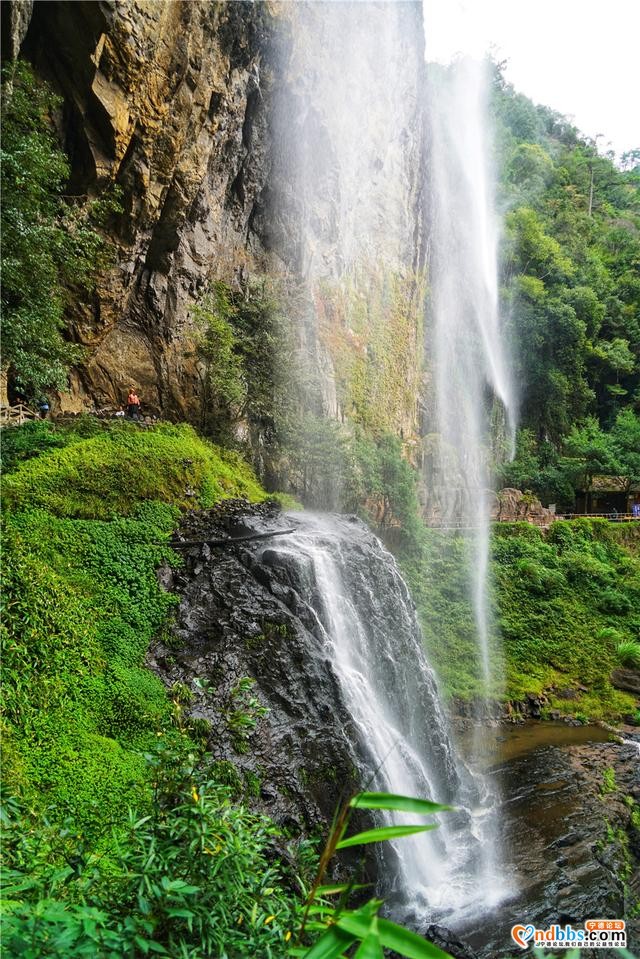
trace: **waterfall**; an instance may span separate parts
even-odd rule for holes
[[[453,39],[464,47],[445,67],[429,62],[431,48],[439,50],[443,38],[437,34],[444,24],[451,30],[451,4],[443,18],[444,5],[424,0],[425,44],[427,67],[428,202],[430,225],[428,349],[434,369],[433,430],[437,437],[426,496],[431,521],[448,529],[462,527],[469,543],[470,597],[474,612],[477,646],[478,688],[485,698],[499,694],[502,672],[500,652],[493,642],[487,598],[490,524],[489,454],[492,447],[491,422],[501,418],[512,454],[515,428],[515,405],[499,311],[498,278],[499,221],[495,210],[489,111],[490,71],[480,32],[474,34],[468,7],[458,7],[460,32],[453,31]],[[485,818],[484,857],[479,868],[478,883],[488,891],[487,904],[500,898],[499,828],[495,815]],[[481,713],[477,716],[476,753],[481,750],[483,731]]]
[[[359,769],[363,787],[454,803],[460,811],[441,815],[438,830],[378,846],[381,887],[391,910],[418,925],[443,915],[450,921],[478,903],[477,866],[482,859],[482,836],[473,813],[482,806],[476,783],[456,756],[434,677],[424,652],[424,642],[410,595],[393,557],[359,520],[336,515],[289,514],[295,533],[262,549],[262,561],[286,571],[286,582],[313,613],[330,668],[335,674],[342,703],[353,722],[352,746],[354,763]],[[417,817],[384,812],[383,822],[415,822]]]
[[[473,529],[471,594],[475,613],[481,675],[485,693],[490,693],[492,682],[486,590],[489,538],[489,485],[488,456],[491,447],[490,426],[492,408],[499,408],[512,447],[515,427],[515,406],[500,322],[498,298],[498,249],[499,223],[495,210],[488,105],[490,71],[486,60],[461,55],[445,68],[429,64],[427,117],[430,237],[428,328],[431,333],[427,348],[434,368],[434,426],[438,437],[437,452],[429,480],[431,518],[443,526]],[[432,40],[429,33],[429,1],[424,0],[427,58]]]
[[[489,531],[487,501],[489,416],[499,410],[510,434],[513,430],[513,398],[499,325],[497,271],[498,224],[493,209],[486,115],[487,84],[482,65],[465,58],[446,71],[425,68],[421,25],[429,10],[418,3],[352,2],[282,4],[288,35],[283,87],[275,101],[272,128],[276,148],[269,194],[271,247],[296,275],[308,307],[300,322],[300,350],[307,407],[338,419],[361,416],[371,383],[361,384],[357,397],[340,397],[339,384],[349,384],[349,368],[341,374],[342,353],[368,371],[372,350],[367,340],[372,302],[379,296],[379,312],[389,322],[388,291],[398,277],[408,282],[405,324],[420,329],[423,311],[422,282],[428,253],[430,294],[426,318],[433,372],[430,432],[437,437],[426,508],[443,525],[473,526],[470,594],[475,612],[480,683],[486,693],[493,682],[486,595]],[[419,922],[447,913],[449,924],[466,912],[485,909],[503,895],[495,863],[489,783],[469,775],[455,753],[413,608],[394,561],[373,536],[364,544],[363,529],[342,519],[297,518],[297,533],[271,550],[296,571],[297,589],[317,619],[328,659],[353,725],[354,755],[364,782],[378,789],[452,801],[463,812],[442,819],[439,831],[399,841],[380,853],[380,881],[392,907]],[[409,407],[381,424],[391,397],[366,409],[368,423],[400,432],[417,447],[415,394]],[[311,400],[315,364],[321,383],[322,403]]]

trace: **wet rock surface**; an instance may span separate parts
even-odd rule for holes
[[[612,684],[615,688],[629,692],[640,696],[640,670],[625,668],[614,669],[611,675],[611,680]]]
[[[571,742],[571,738],[588,740],[589,730],[567,727],[555,744],[541,744],[530,750],[509,744],[509,730],[504,731],[506,759],[494,769],[502,794],[502,839],[507,869],[513,884],[514,897],[486,917],[455,931],[484,958],[514,955],[510,934],[511,925],[522,922],[545,928],[554,922],[581,926],[589,918],[628,918],[629,949],[640,946],[638,922],[632,918],[632,902],[638,899],[638,833],[632,826],[630,801],[640,794],[640,754],[636,742]],[[602,949],[580,951],[583,956],[614,955]],[[607,791],[605,771],[613,770],[615,786]],[[595,739],[603,737],[603,730],[592,731]],[[538,729],[547,734],[547,724],[539,724]]]
[[[297,604],[295,592],[269,563],[269,551],[257,562],[256,551],[264,549],[265,540],[242,540],[233,545],[233,538],[286,530],[289,524],[276,505],[248,506],[233,500],[216,509],[187,515],[179,534],[186,541],[229,539],[229,545],[217,546],[202,542],[181,550],[185,567],[175,572],[163,570],[164,585],[177,591],[181,598],[171,635],[150,650],[149,663],[170,689],[178,682],[189,689],[192,701],[184,706],[187,719],[205,720],[211,725],[206,744],[214,760],[233,763],[242,781],[253,783],[256,806],[292,831],[309,831],[320,825],[324,831],[340,799],[357,790],[356,772],[350,758],[350,718],[341,709],[334,678],[317,625],[306,607]],[[238,728],[239,712],[256,718],[255,730]],[[240,693],[238,686],[246,676],[255,681],[249,694]],[[269,711],[265,717],[257,715],[256,708],[246,705],[251,697]]]

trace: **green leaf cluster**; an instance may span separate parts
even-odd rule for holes
[[[65,339],[65,306],[72,291],[77,296],[90,289],[97,271],[108,262],[107,247],[97,227],[100,219],[117,207],[117,198],[106,196],[98,203],[64,197],[64,190],[70,171],[67,159],[57,143],[52,118],[60,103],[47,86],[38,80],[25,62],[17,61],[8,65],[2,73],[2,277],[3,355],[16,386],[29,396],[36,396],[51,387],[66,388],[68,368],[82,357],[82,349]]]

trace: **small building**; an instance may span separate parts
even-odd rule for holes
[[[629,484],[628,478],[616,476],[593,476],[590,490],[576,490],[575,513],[601,513],[606,514],[614,512],[621,514],[630,514],[634,512],[634,505],[640,508],[640,484]]]

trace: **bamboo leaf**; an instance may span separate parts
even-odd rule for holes
[[[392,950],[409,959],[451,959],[448,953],[444,952],[415,933],[384,919],[378,919],[378,934],[381,945]],[[366,939],[370,929],[370,923],[355,913],[345,913],[337,921],[337,925],[345,931],[351,933],[355,938]]]
[[[350,801],[350,805],[354,808],[379,809],[399,811],[425,815],[446,811],[451,811],[454,807],[433,802],[429,800],[395,794],[376,792],[364,792],[357,795]]]
[[[384,959],[382,948],[377,930],[375,928],[375,918],[374,923],[369,934],[362,942],[354,956],[354,959]]]
[[[337,959],[355,940],[357,936],[334,925],[332,925],[308,951],[303,954],[305,959]]]
[[[348,891],[356,891],[370,887],[372,883],[364,884],[360,884],[342,883],[344,884],[325,885],[319,886],[315,891],[316,896],[320,897],[338,894]]]
[[[341,849],[353,846],[395,839],[414,834],[431,830],[438,827],[435,825],[400,825],[396,826],[383,827],[365,831],[342,840],[337,844],[336,849]]]
[[[381,943],[386,947],[394,950],[408,959],[451,959],[450,955],[417,934],[388,920],[379,919],[379,932]]]

